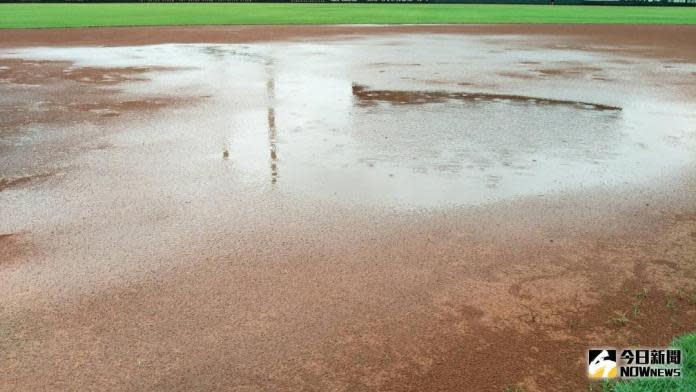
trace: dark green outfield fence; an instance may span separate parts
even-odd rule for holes
[[[440,4],[519,4],[542,5],[554,4],[557,5],[599,5],[622,6],[696,6],[696,0],[0,0],[0,3],[225,3],[341,3],[418,3],[423,4],[427,3]]]

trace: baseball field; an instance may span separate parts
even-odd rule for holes
[[[696,370],[696,78],[696,8],[442,5],[208,4],[0,4],[0,261],[0,391],[61,390],[401,391],[589,392],[692,391]],[[683,349],[683,378],[629,382],[592,380],[588,373],[589,348],[668,347]]]

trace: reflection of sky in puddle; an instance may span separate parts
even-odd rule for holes
[[[609,56],[568,50],[543,50],[527,43],[510,50],[515,41],[502,44],[477,38],[404,36],[397,38],[362,39],[313,45],[297,43],[257,45],[163,45],[147,48],[36,49],[40,58],[78,59],[78,64],[110,66],[155,65],[195,67],[188,70],[153,75],[153,82],[130,84],[133,91],[211,95],[210,99],[186,111],[187,120],[163,116],[162,126],[190,124],[190,118],[199,118],[206,129],[197,131],[217,144],[230,146],[230,162],[242,179],[289,194],[363,202],[423,206],[468,203],[585,187],[618,185],[644,181],[667,174],[686,164],[693,164],[693,134],[687,106],[672,102],[660,104],[660,94],[640,85],[643,69],[659,74],[647,59],[637,64],[621,64]],[[381,91],[457,92],[514,95],[513,99],[452,99],[445,95],[436,100],[406,104],[384,98],[366,105],[354,93],[354,83]],[[567,66],[586,71],[587,75],[529,80],[501,78],[500,72],[533,72],[540,62],[555,68]],[[622,110],[596,110],[586,105],[564,104],[570,100],[622,107]],[[518,100],[518,95],[560,100],[562,104],[544,104],[530,100]],[[599,78],[633,82],[608,84]],[[17,57],[29,57],[31,52],[20,52]]]
[[[625,120],[633,111],[609,112],[497,102],[475,103],[449,102],[426,104],[417,107],[382,104],[372,107],[353,106],[349,85],[336,86],[329,80],[319,84],[326,95],[303,96],[306,82],[298,82],[299,89],[290,88],[279,95],[273,108],[278,160],[280,188],[292,192],[331,194],[358,200],[403,202],[407,204],[430,205],[446,202],[473,202],[519,195],[543,193],[559,189],[636,181],[661,174],[666,169],[688,161],[687,151],[676,152],[666,145],[660,130],[660,119],[639,115],[637,120]],[[240,153],[236,160],[238,168],[265,177],[263,163],[264,138],[258,130],[265,128],[263,111],[248,111],[239,115],[236,122],[246,125],[233,133]],[[314,111],[311,117],[302,116],[307,105],[325,110]],[[664,156],[655,155],[658,150],[665,152]]]

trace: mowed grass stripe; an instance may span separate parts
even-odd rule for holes
[[[435,4],[256,4],[252,3],[238,4],[187,3],[183,4],[0,4],[0,28],[36,28],[181,25],[248,25],[271,24],[481,24],[504,23],[618,24],[696,24],[696,7],[578,6]]]

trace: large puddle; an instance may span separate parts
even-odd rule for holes
[[[235,180],[280,194],[392,206],[425,207],[480,203],[507,198],[649,182],[695,165],[696,106],[680,92],[695,87],[684,83],[696,68],[691,64],[666,64],[656,60],[625,57],[615,54],[573,50],[521,37],[469,37],[438,35],[400,35],[312,43],[278,43],[247,45],[167,45],[108,48],[39,48],[5,51],[0,57],[75,61],[77,66],[104,67],[181,67],[175,71],[150,73],[151,80],[124,83],[122,87],[130,91],[194,97],[192,106],[147,118],[147,127],[186,129],[200,137],[207,147],[205,158],[233,168]],[[129,130],[137,133],[138,121],[130,118]]]

